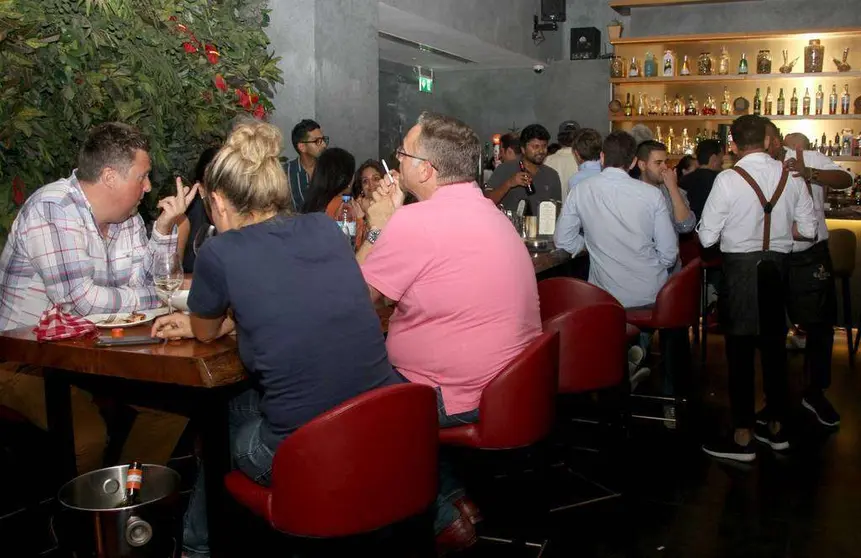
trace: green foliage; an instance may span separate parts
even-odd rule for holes
[[[21,183],[28,193],[49,182],[69,175],[75,164],[78,149],[90,126],[115,119],[139,127],[151,142],[153,190],[141,211],[152,213],[161,188],[171,185],[175,175],[189,176],[201,151],[223,139],[235,117],[256,110],[258,117],[273,110],[270,100],[275,83],[284,83],[263,28],[269,23],[265,0],[0,0],[0,239],[6,235],[21,202]],[[215,87],[217,75],[224,90]]]

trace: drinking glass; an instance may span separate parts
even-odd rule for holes
[[[196,257],[200,249],[204,242],[218,233],[214,225],[210,225],[203,227],[199,228],[193,240],[193,250]]]
[[[181,259],[175,251],[170,253],[157,253],[154,257],[153,261],[152,274],[156,290],[159,296],[166,299],[168,306],[168,314],[172,313],[172,307],[171,300],[172,296],[179,288],[183,282],[184,276]]]

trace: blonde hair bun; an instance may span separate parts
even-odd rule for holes
[[[247,162],[246,173],[255,173],[269,161],[276,160],[280,154],[283,136],[278,128],[270,124],[261,122],[245,122],[236,126],[232,131],[226,142],[224,147],[239,154],[241,158]]]

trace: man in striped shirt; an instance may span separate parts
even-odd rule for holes
[[[150,270],[154,254],[176,251],[176,224],[198,189],[184,187],[177,178],[178,194],[159,201],[162,212],[154,224],[151,239],[147,239],[145,226],[136,206],[151,188],[149,174],[151,167],[147,142],[136,129],[120,123],[106,123],[93,129],[80,150],[77,169],[69,177],[41,187],[25,202],[13,224],[0,260],[0,330],[34,326],[44,311],[58,304],[64,312],[82,316],[98,313],[123,313],[155,308],[159,305]],[[187,422],[183,417],[140,408],[121,457],[126,461],[133,459],[151,463],[166,462]],[[14,409],[42,428],[47,428],[43,381],[38,369],[0,360],[0,404]],[[72,408],[79,473],[100,467],[107,436],[103,420],[89,393],[72,388]]]

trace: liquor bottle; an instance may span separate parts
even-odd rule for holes
[[[636,59],[637,58],[632,56],[628,74],[628,77],[639,77],[639,68]]]
[[[638,96],[638,103],[636,109],[636,114],[639,116],[645,116],[647,108],[646,104],[645,94],[639,91]]]
[[[822,115],[823,111],[824,94],[821,83],[819,85],[816,93],[815,108],[815,115]]]
[[[772,115],[773,103],[773,97],[770,85],[767,89],[767,93],[765,99],[765,109],[764,114],[769,116]]]
[[[666,50],[663,56],[663,66],[662,73],[663,77],[675,77],[675,58],[671,50]]]
[[[820,151],[823,154],[825,154],[827,149],[827,138],[825,133],[823,132],[821,140]]]
[[[664,94],[663,99],[663,101],[661,109],[661,115],[670,115],[671,111],[670,103],[669,102],[666,94]]]
[[[721,49],[721,53],[719,62],[718,67],[718,75],[728,75],[729,73],[730,59],[729,54],[727,49],[724,45]]]
[[[784,95],[783,88],[780,88],[778,97],[777,101],[777,105],[776,114],[781,116],[785,114],[785,99]]]
[[[748,64],[745,53],[742,52],[738,67],[738,75],[744,75],[748,74]]]
[[[850,96],[849,91],[848,84],[844,84],[844,90],[841,96],[841,114],[849,114],[850,100]]]
[[[660,143],[663,143],[664,141],[662,133],[661,127],[659,124],[656,128],[655,137],[656,141]]]
[[[825,153],[827,157],[832,157],[834,152],[833,151],[833,144],[831,140],[829,140],[828,145],[828,146]]]
[[[795,116],[798,114],[798,101],[797,92],[796,88],[793,88],[793,92],[792,96],[790,100],[790,115]]]
[[[624,106],[624,115],[627,117],[631,117],[633,113],[633,109],[631,99],[631,94],[627,92],[626,98],[626,102]]]
[[[673,102],[673,115],[679,116],[683,115],[685,110],[683,101],[677,93]]]
[[[761,115],[762,103],[760,92],[760,88],[757,88],[754,96],[753,103],[753,114],[757,116]]]
[[[701,136],[701,132],[699,128],[697,128],[695,134],[694,138],[693,140],[695,145],[700,144],[698,143],[702,140]]]
[[[657,64],[655,58],[653,54],[647,51],[644,66],[644,77],[657,77]]]
[[[683,129],[681,144],[681,153],[686,154],[691,154],[692,150],[691,145],[690,138],[688,135],[687,127]]]
[[[536,191],[532,180],[531,175],[529,181],[525,188],[527,195],[532,196]],[[520,171],[529,174],[523,163],[522,158],[519,163]],[[530,206],[531,206],[528,200],[526,203],[526,210],[531,212]],[[526,213],[523,214],[526,215]]]
[[[138,503],[140,499],[140,493],[143,479],[142,470],[142,463],[133,460],[128,466],[125,487],[125,493],[123,499],[116,507],[125,507],[134,505]]]
[[[684,55],[683,60],[680,71],[680,75],[683,76],[687,76],[691,74],[687,55]]]
[[[802,102],[802,114],[806,116],[810,115],[811,98],[809,94],[809,88],[805,88],[805,93]]]
[[[836,84],[832,86],[832,90],[829,96],[829,114],[834,116],[837,112],[837,99]]]
[[[723,99],[720,106],[720,114],[725,116],[730,114],[730,95],[726,86],[725,85],[723,92]]]
[[[687,116],[694,116],[698,114],[698,110],[696,101],[694,99],[693,95],[689,95],[688,102],[683,113]]]
[[[666,142],[667,150],[668,154],[673,154],[676,150],[674,132],[672,127],[670,127],[667,135]]]

